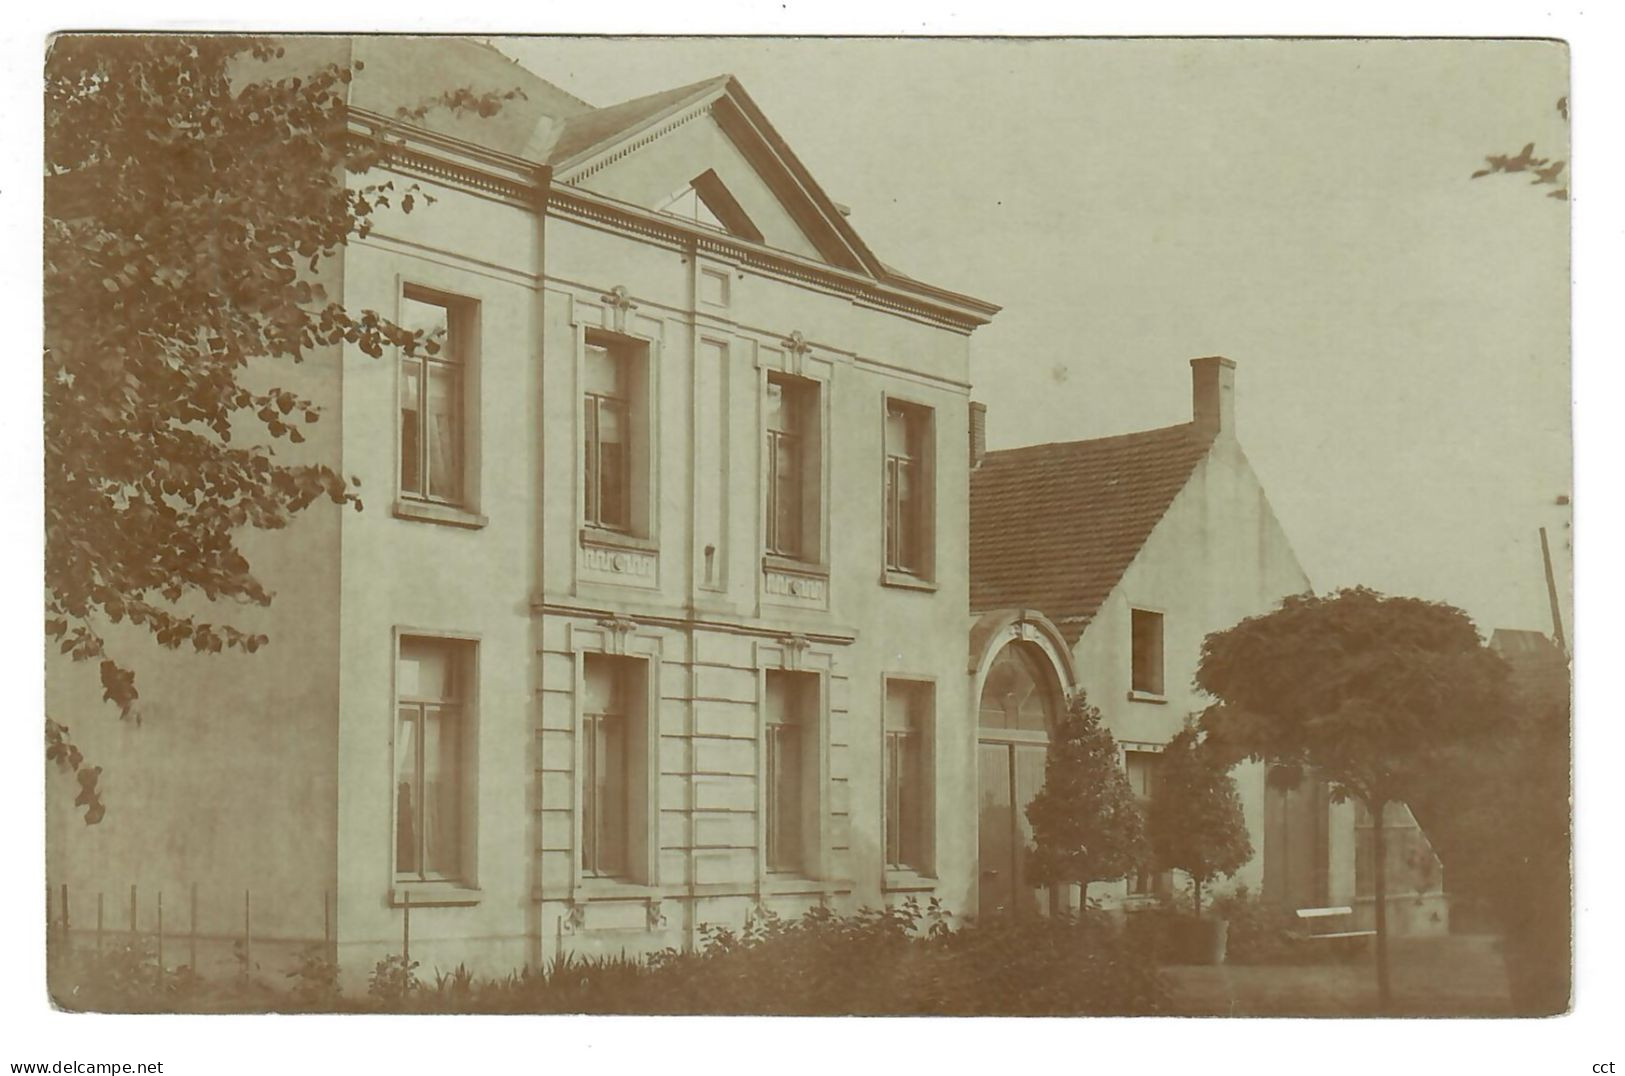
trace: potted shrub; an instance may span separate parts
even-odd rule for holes
[[[1223,962],[1227,924],[1223,918],[1203,914],[1203,888],[1215,879],[1233,874],[1251,859],[1253,854],[1235,782],[1226,767],[1202,748],[1200,733],[1194,725],[1188,725],[1166,746],[1157,774],[1157,784],[1152,795],[1147,826],[1153,854],[1160,868],[1184,871],[1192,882],[1193,916],[1177,927],[1186,959],[1196,963]]]
[[[1036,842],[1028,857],[1028,880],[1037,887],[1077,883],[1081,888],[1084,913],[1088,908],[1087,887],[1090,882],[1120,879],[1140,866],[1149,854],[1142,815],[1120,764],[1117,744],[1100,715],[1080,691],[1053,730],[1046,757],[1044,785],[1025,810]]]

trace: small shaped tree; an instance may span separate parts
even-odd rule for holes
[[[1045,765],[1045,784],[1025,810],[1034,832],[1035,847],[1029,856],[1029,880],[1036,886],[1076,883],[1083,887],[1086,906],[1088,883],[1119,879],[1140,866],[1149,854],[1141,812],[1119,762],[1118,745],[1102,723],[1100,712],[1080,693],[1053,730]]]
[[[1231,876],[1251,859],[1254,851],[1248,835],[1236,783],[1224,763],[1202,748],[1200,733],[1195,725],[1187,725],[1166,747],[1157,771],[1157,784],[1148,810],[1147,829],[1154,856],[1160,868],[1183,870],[1192,880],[1195,915],[1201,916],[1203,887],[1216,878]]]

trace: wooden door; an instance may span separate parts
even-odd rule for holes
[[[1014,804],[1016,867],[1013,900],[1018,912],[1047,914],[1049,910],[1049,892],[1033,888],[1026,867],[1027,853],[1033,842],[1033,832],[1026,813],[1026,807],[1042,788],[1047,747],[1041,745],[1012,743]]]
[[[1032,841],[1032,830],[1024,810],[1043,785],[1046,748],[1042,744],[983,742],[979,744],[980,797],[979,822],[979,852],[980,870],[978,903],[979,915],[1020,914],[1047,911],[1047,894],[1036,892],[1028,882],[1026,868],[1027,851]]]
[[[1002,743],[980,743],[979,748],[979,853],[980,871],[978,897],[978,915],[989,917],[1010,911],[1016,876],[1015,822],[1012,807],[1012,774],[1010,746]]]

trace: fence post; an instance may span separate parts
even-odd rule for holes
[[[137,885],[133,882],[130,887],[129,906],[129,922],[128,927],[132,942],[135,940],[137,927]]]
[[[194,974],[198,972],[197,953],[197,884],[194,880],[190,885],[190,916],[189,939],[189,966]]]
[[[245,888],[244,899],[244,970],[245,974],[251,971],[252,967],[251,913],[251,904],[250,891]]]
[[[53,891],[48,879],[45,885],[45,911],[48,951],[51,947],[56,927],[53,912]]]
[[[324,888],[322,895],[324,928],[324,955],[331,959],[332,940],[331,919],[329,901],[329,892]]]
[[[159,986],[161,990],[164,973],[164,932],[162,891],[158,890],[156,900],[157,930],[157,973]]]
[[[403,890],[403,962],[409,969],[410,965],[410,915],[411,903],[409,890]]]
[[[71,925],[69,891],[68,883],[64,882],[61,885],[61,908],[62,940],[64,953],[71,952],[72,947],[71,936]]]
[[[96,950],[99,954],[103,948],[104,912],[104,893],[98,890],[96,909]]]

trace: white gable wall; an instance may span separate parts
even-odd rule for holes
[[[1079,680],[1118,741],[1127,747],[1164,744],[1209,701],[1192,684],[1205,636],[1270,609],[1282,598],[1311,587],[1243,451],[1233,438],[1220,437],[1196,469],[1072,650]],[[1137,608],[1161,612],[1164,617],[1164,702],[1131,699],[1131,611]],[[1235,771],[1256,856],[1233,880],[1257,894],[1262,884],[1264,790],[1262,765],[1246,762]],[[1353,895],[1352,810],[1344,805],[1333,807],[1330,893]]]

